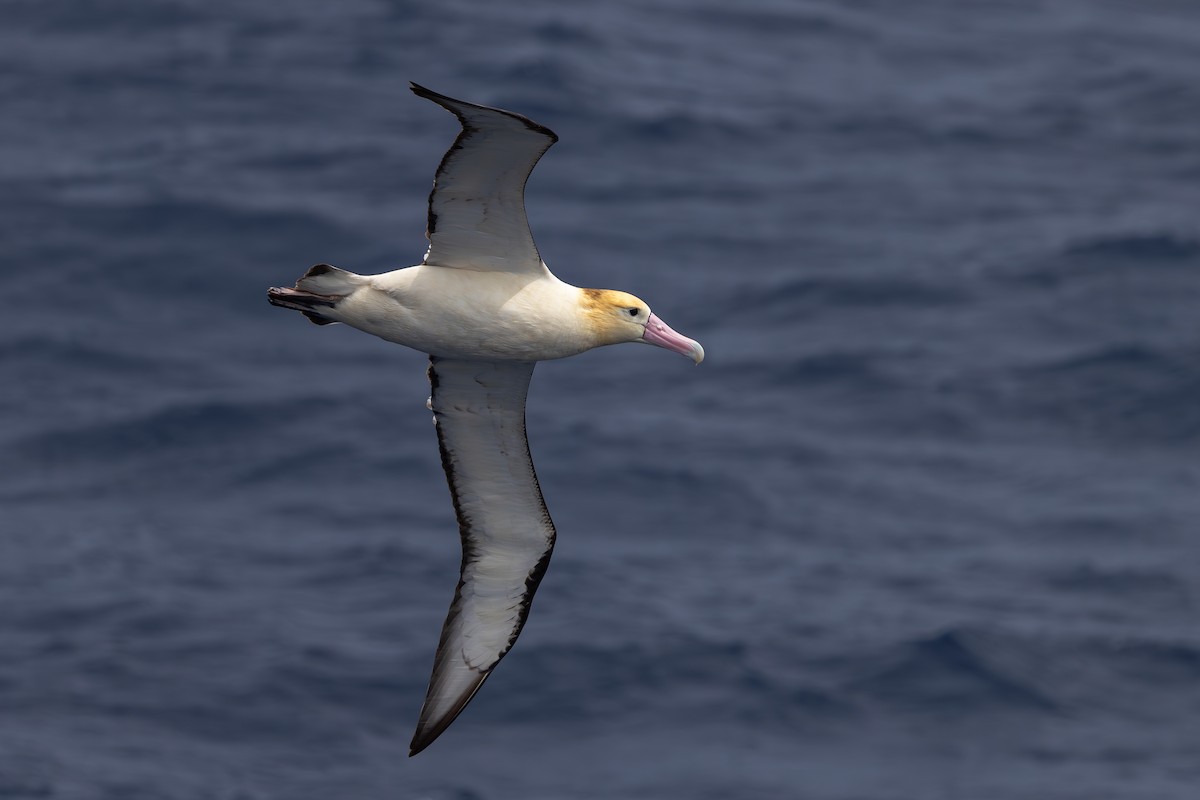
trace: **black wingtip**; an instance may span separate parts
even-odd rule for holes
[[[459,715],[455,713],[447,719],[443,720],[438,725],[427,725],[420,722],[410,743],[409,758],[413,757],[424,750],[436,740],[448,728],[450,723]],[[458,710],[460,714],[462,708]]]
[[[428,99],[442,98],[451,99],[413,81],[409,81],[409,87],[412,92],[421,97]]]
[[[408,755],[410,758],[418,754],[428,747],[433,742],[436,737],[427,737],[421,740],[415,737],[410,744],[410,749]]]
[[[488,106],[461,100],[444,95],[420,85],[413,81],[409,81],[410,90],[418,96],[436,103],[454,114],[466,128],[468,124],[461,110],[456,108],[455,105],[465,106],[496,113],[518,120],[528,128],[549,138],[552,144],[558,141],[559,137],[549,128],[528,118],[521,114],[496,107]]]

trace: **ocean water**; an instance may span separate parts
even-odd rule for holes
[[[8,0],[0,27],[0,225],[4,308],[0,367],[0,798],[209,799],[790,798],[833,800],[1196,798],[1200,773],[1200,7],[1183,0],[1011,0],[1005,3],[659,0],[605,4],[267,0]],[[266,286],[287,285],[316,261],[372,273],[419,262],[429,180],[456,127],[451,115],[407,93],[408,79],[454,96],[524,112],[561,135],[528,184],[528,210],[543,256],[565,281],[633,291],[709,353],[702,367],[652,348],[614,347],[538,367],[528,408],[531,445],[560,541],[522,638],[462,717],[424,754],[405,757],[460,556],[426,401],[425,357],[340,326],[319,328],[265,303]]]

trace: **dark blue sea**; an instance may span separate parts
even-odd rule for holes
[[[469,800],[587,798],[894,800],[1193,800],[1200,788],[1200,6],[1190,0],[794,1],[631,0],[603,3],[362,0],[5,0],[0,40],[0,790],[2,800]],[[368,274],[419,263],[432,170],[458,130],[453,116],[407,92],[408,79],[456,97],[523,112],[561,135],[528,184],[528,211],[543,256],[564,281],[633,291],[709,353],[701,367],[659,349],[615,346],[538,368],[528,407],[531,446],[560,542],[521,639],[458,722],[418,758],[406,756],[461,554],[428,410],[425,357],[341,326],[318,327],[266,303],[267,286],[287,286],[317,261]]]

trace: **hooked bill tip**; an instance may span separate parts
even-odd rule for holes
[[[651,313],[644,329],[642,340],[646,342],[681,354],[690,358],[698,365],[704,359],[704,351],[701,345],[697,342],[676,332],[659,319],[655,314]]]

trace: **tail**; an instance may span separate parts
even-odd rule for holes
[[[273,305],[300,311],[312,322],[319,325],[331,324],[337,321],[328,315],[328,311],[336,307],[340,301],[357,289],[364,281],[362,276],[325,264],[317,264],[308,270],[302,278],[296,282],[294,289],[273,287],[268,290],[268,300]]]

